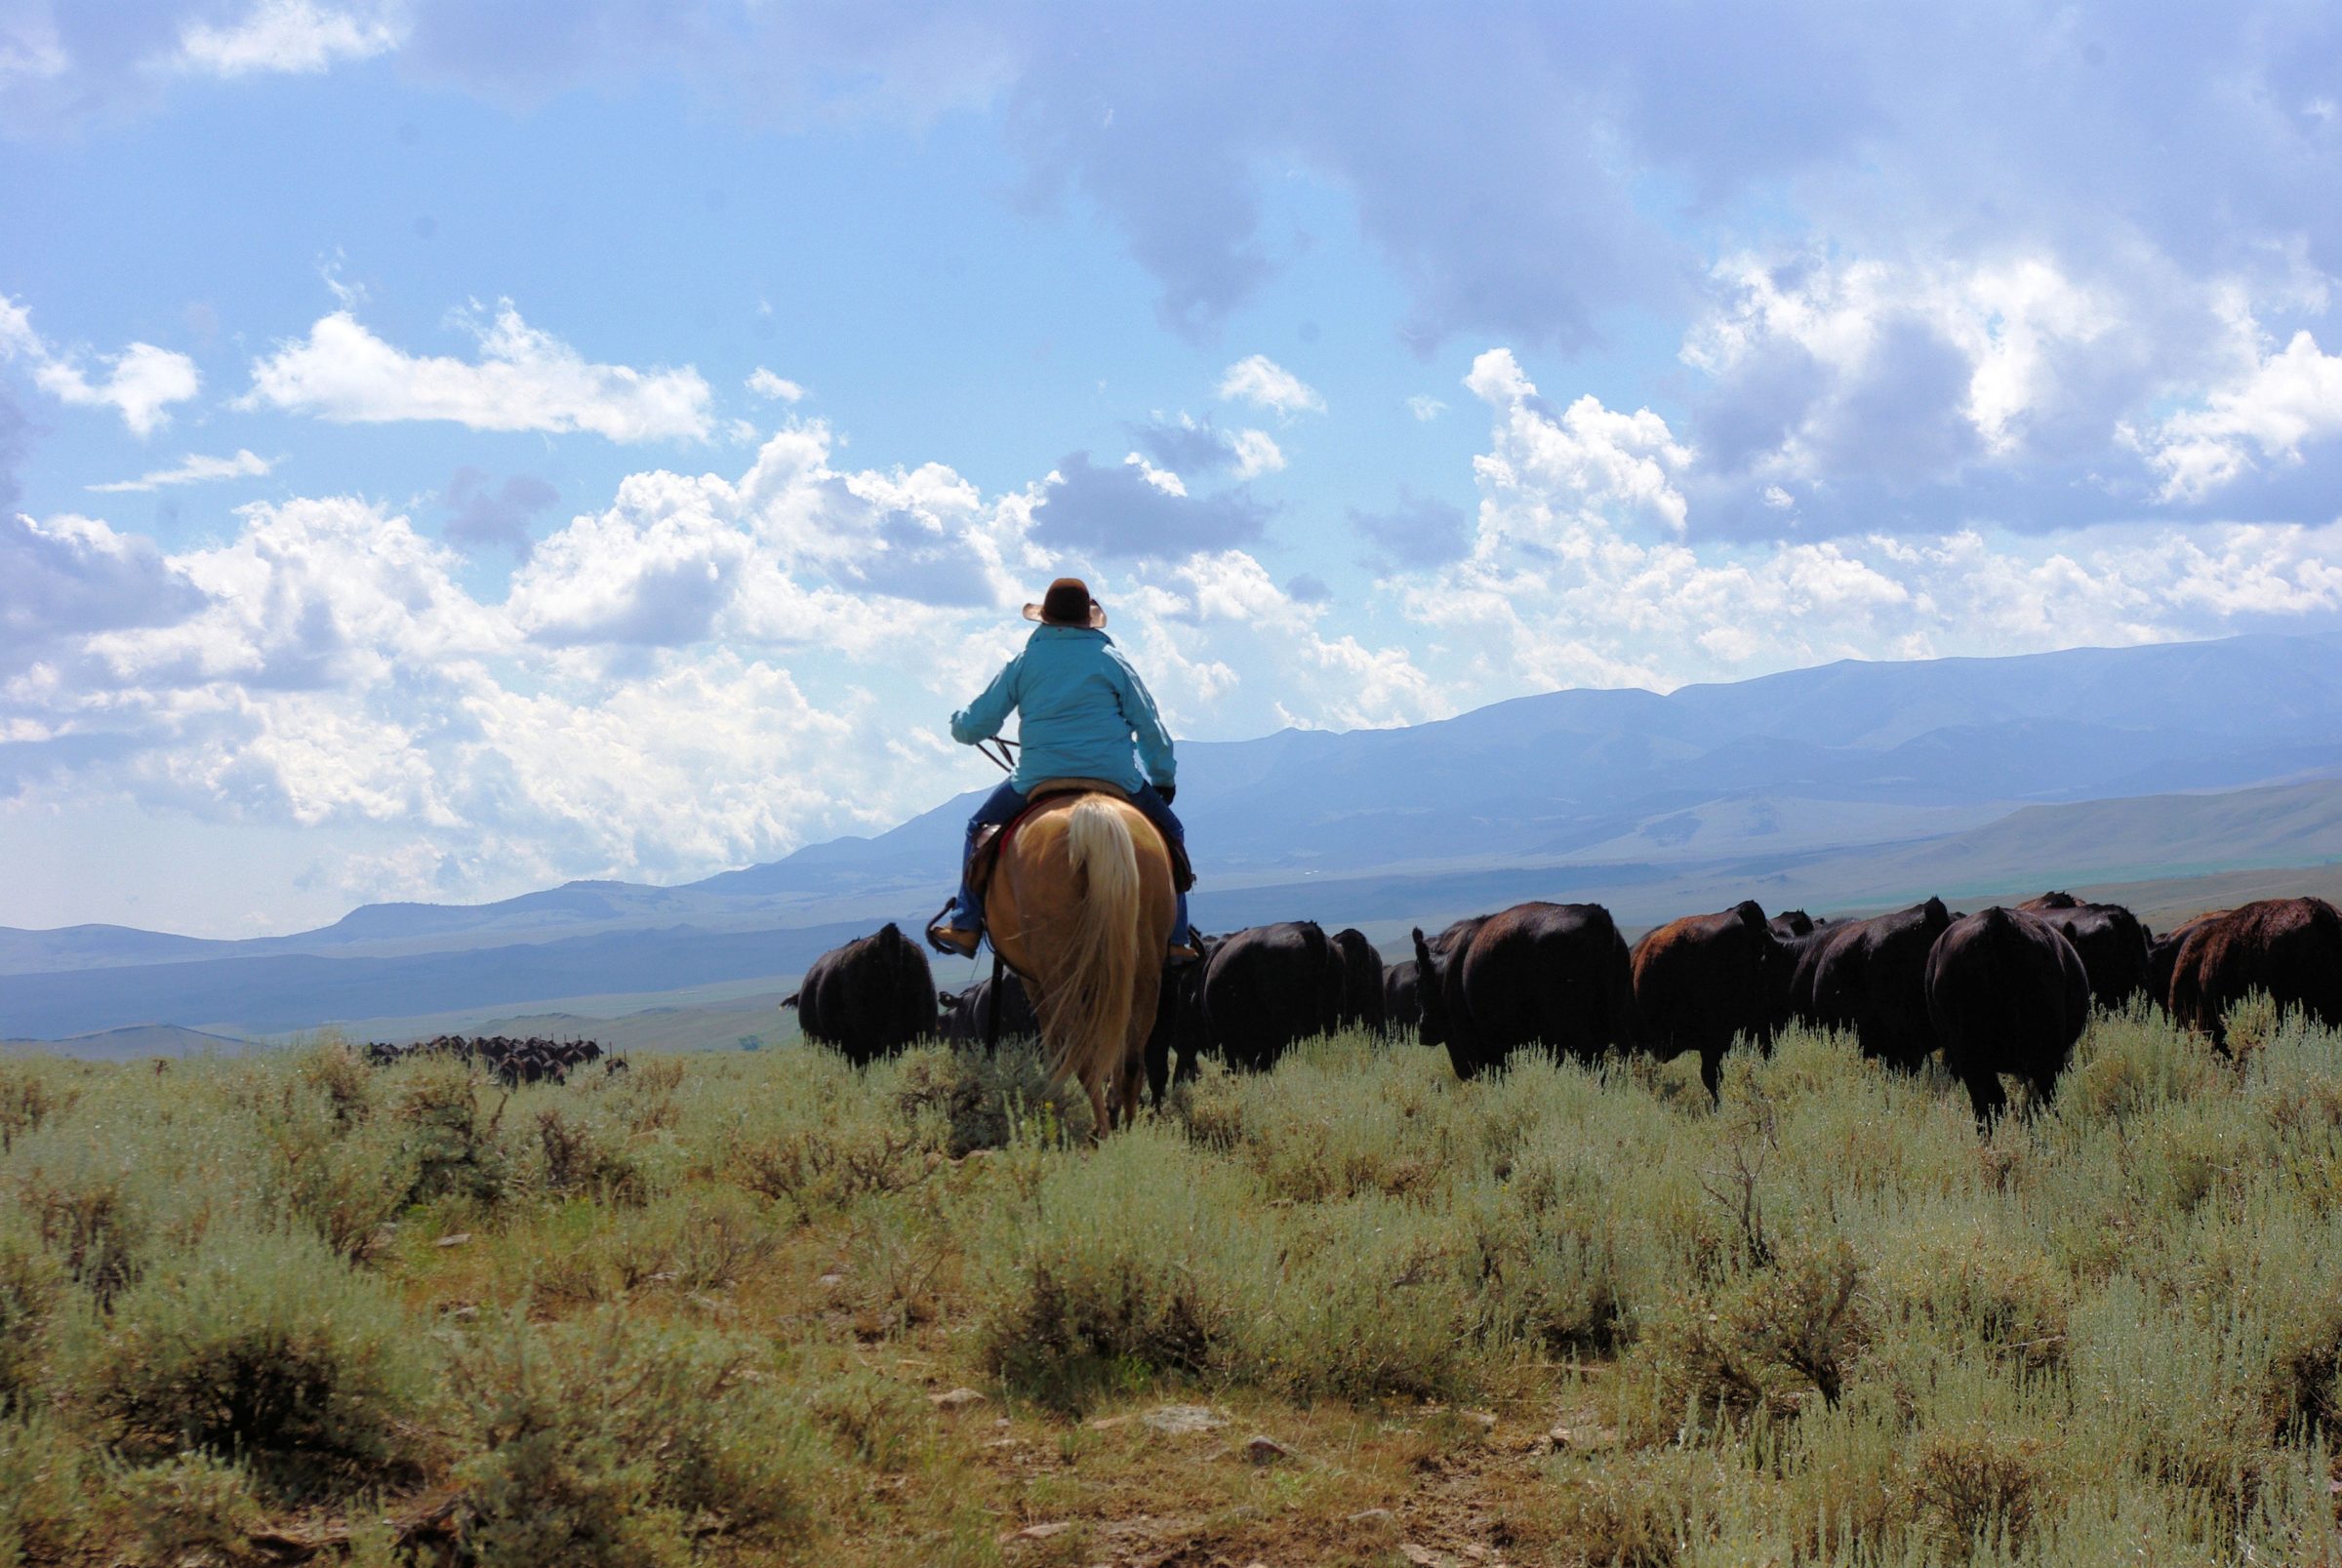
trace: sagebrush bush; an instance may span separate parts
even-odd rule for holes
[[[1783,1442],[1780,1467],[1783,1475],[1781,1515],[1791,1530],[1799,1559],[1835,1561],[1869,1545],[1895,1540],[1910,1528],[1917,1513],[1903,1452],[1910,1416],[1893,1390],[1860,1386],[1836,1407],[1817,1402],[1801,1412]]]
[[[406,1061],[395,1069],[394,1114],[406,1130],[406,1147],[413,1160],[414,1176],[404,1201],[418,1202],[452,1196],[491,1207],[506,1197],[512,1183],[512,1158],[503,1140],[503,1115],[511,1096],[496,1090],[493,1104],[488,1103],[491,1084],[472,1065],[451,1058],[430,1057]]]
[[[1393,1196],[1430,1197],[1446,1183],[1469,1151],[1457,1148],[1450,1118],[1456,1097],[1445,1094],[1428,1060],[1320,1040],[1296,1049],[1274,1073],[1243,1084],[1241,1120],[1213,1116],[1213,1103],[1228,1093],[1227,1082],[1191,1099],[1188,1127],[1199,1142],[1234,1152],[1257,1171],[1272,1200],[1317,1203],[1373,1191]]]
[[[127,1470],[116,1478],[113,1489],[130,1526],[143,1546],[147,1561],[182,1568],[237,1568],[256,1559],[251,1539],[267,1521],[247,1472],[230,1462],[207,1453],[182,1453],[165,1462]]]
[[[200,1250],[163,1260],[116,1301],[102,1333],[86,1341],[73,1379],[112,1448],[133,1462],[152,1462],[185,1450],[240,1461],[276,1493],[290,1497],[341,1494],[411,1471],[424,1456],[416,1424],[431,1396],[428,1355],[401,1303],[380,1282],[353,1270],[321,1242],[302,1232],[214,1233]]]
[[[70,1107],[80,1091],[65,1064],[51,1061],[20,1064],[0,1063],[0,1154],[9,1153],[18,1138],[39,1130],[47,1119]]]
[[[387,1119],[363,1119],[328,1099],[295,1098],[261,1121],[260,1135],[269,1153],[265,1185],[272,1206],[310,1227],[339,1257],[356,1260],[372,1251],[383,1228],[405,1207],[421,1179],[421,1161],[413,1139]]]
[[[1461,1281],[1478,1283],[1471,1301],[1480,1338],[1494,1344],[1518,1339],[1548,1353],[1564,1356],[1604,1353],[1623,1342],[1633,1331],[1621,1295],[1614,1232],[1598,1188],[1579,1188],[1573,1180],[1582,1170],[1557,1157],[1518,1167],[1510,1182],[1475,1184],[1457,1192],[1455,1211]]]
[[[528,1568],[555,1562],[583,1568],[628,1568],[684,1561],[709,1533],[765,1541],[783,1541],[804,1529],[819,1464],[811,1433],[756,1367],[749,1347],[716,1335],[643,1322],[605,1308],[580,1323],[540,1328],[518,1315],[491,1324],[459,1348],[450,1371],[467,1451],[456,1467],[467,1548],[480,1568]]]
[[[908,1051],[891,1066],[898,1119],[911,1126],[940,1122],[945,1131],[939,1145],[951,1156],[1007,1146],[1022,1125],[1038,1119],[1075,1139],[1086,1138],[1091,1127],[1088,1097],[1072,1082],[1050,1085],[1039,1042],[1029,1039],[1003,1039],[994,1055],[987,1056],[980,1047],[927,1046]]]
[[[2041,1248],[1996,1234],[1970,1217],[1940,1213],[1886,1235],[1874,1275],[1882,1322],[1908,1334],[1925,1333],[1964,1352],[2002,1356],[2036,1370],[2057,1364],[2066,1352],[2073,1284]]]
[[[16,1203],[69,1279],[90,1291],[102,1305],[129,1284],[141,1267],[152,1226],[151,1218],[137,1201],[134,1165],[124,1154],[100,1148],[88,1138],[29,1141],[18,1150],[14,1183]]]
[[[1030,1208],[1010,1218],[985,1244],[975,1335],[982,1361],[1015,1387],[1043,1402],[1076,1406],[1094,1389],[1133,1371],[1200,1375],[1226,1368],[1243,1332],[1266,1313],[1278,1266],[1277,1249],[1253,1185],[1224,1164],[1208,1160],[1165,1128],[1143,1125],[1045,1179]]]
[[[720,1170],[727,1181],[787,1206],[803,1225],[834,1212],[867,1195],[894,1195],[925,1182],[936,1168],[927,1156],[936,1150],[941,1128],[931,1120],[908,1126],[867,1110],[856,1116],[765,1116],[728,1130]]]
[[[574,1106],[553,1105],[533,1106],[529,1118],[533,1139],[535,1185],[539,1190],[564,1196],[579,1195],[621,1206],[646,1202],[652,1186],[650,1176],[628,1148],[623,1128],[611,1125],[613,1119],[586,1114]]]
[[[17,1208],[0,1208],[0,1417],[17,1409],[30,1397],[47,1353],[50,1323],[65,1288],[64,1268],[46,1247],[28,1216]]]
[[[870,1340],[907,1333],[941,1316],[945,1287],[958,1282],[957,1252],[947,1216],[920,1206],[872,1202],[858,1207],[848,1244],[841,1303],[853,1308],[855,1332]]]
[[[856,1462],[885,1473],[908,1469],[928,1442],[935,1426],[933,1412],[918,1394],[896,1379],[879,1376],[861,1366],[847,1366],[828,1376],[809,1377],[803,1395],[805,1406],[835,1446]]]
[[[680,1290],[705,1292],[726,1289],[763,1266],[773,1256],[779,1241],[776,1224],[765,1205],[734,1188],[718,1188],[676,1195],[624,1215],[602,1232],[602,1245],[611,1272],[623,1291],[647,1283],[668,1284]]]
[[[1692,1558],[1695,1539],[1710,1532],[1705,1467],[1697,1454],[1640,1458],[1594,1472],[1569,1461],[1556,1462],[1548,1477],[1553,1488],[1546,1524],[1570,1561],[1623,1568],[1672,1568]]]
[[[615,1092],[630,1124],[640,1131],[677,1125],[681,1112],[680,1095],[691,1072],[689,1065],[679,1057],[649,1057],[615,1080]]]
[[[382,1101],[380,1076],[372,1065],[343,1039],[331,1034],[294,1058],[293,1078],[321,1100],[341,1126],[354,1126],[373,1117]]]
[[[2055,1115],[2061,1120],[2092,1126],[2144,1113],[2205,1087],[2217,1071],[2208,1044],[2170,1030],[2160,1017],[2131,1012],[2100,1015],[2097,1025],[2078,1043],[2061,1081]]]
[[[1682,1419],[1695,1431],[1708,1421],[1741,1422],[1757,1415],[1777,1417],[1795,1413],[1809,1395],[1835,1406],[1870,1339],[1874,1319],[1861,1263],[1843,1237],[1787,1243],[1764,1261],[1700,1293],[1678,1296],[1654,1318],[1635,1354],[1648,1369],[1659,1390],[1659,1415]]]
[[[67,1561],[90,1528],[92,1480],[90,1457],[58,1419],[45,1413],[37,1412],[0,1420],[0,1565],[42,1564]]]
[[[1914,1442],[1907,1469],[1918,1518],[1946,1554],[1963,1554],[1980,1543],[2011,1549],[2021,1548],[2034,1529],[2037,1511],[2054,1490],[2043,1465],[2044,1442],[2029,1434],[2012,1434],[1983,1423],[1927,1431]]]
[[[618,1300],[657,1271],[658,1264],[645,1262],[637,1250],[622,1245],[620,1225],[586,1199],[566,1201],[537,1216],[534,1224],[513,1228],[500,1241],[499,1254],[510,1286],[499,1300],[527,1301],[545,1313]]]

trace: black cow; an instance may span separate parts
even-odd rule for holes
[[[1810,994],[1800,998],[1793,979],[1793,1003],[1801,1003],[1801,1017],[1822,1026],[1853,1028],[1863,1055],[1906,1070],[1917,1070],[1937,1044],[1925,1000],[1925,966],[1930,948],[1955,918],[1938,898],[1909,909],[1831,927],[1816,948],[1797,956],[1798,975],[1810,978]]]
[[[1367,1027],[1381,1033],[1385,1026],[1387,1015],[1383,989],[1384,963],[1380,953],[1360,931],[1347,927],[1329,939],[1332,960],[1338,969],[1339,999],[1336,1018],[1337,1027]]]
[[[891,922],[880,931],[825,953],[809,968],[798,993],[784,1000],[782,1007],[797,1006],[802,1032],[809,1039],[836,1046],[855,1065],[864,1065],[938,1030],[938,993],[925,954]]]
[[[1782,939],[1787,960],[1783,976],[1784,989],[1780,1005],[1785,1020],[1820,1024],[1814,1003],[1815,985],[1821,958],[1828,947],[1846,927],[1841,923],[1837,925],[1818,924],[1803,936]]]
[[[1202,981],[1204,1012],[1212,1044],[1232,1069],[1254,1070],[1268,1069],[1290,1044],[1332,1029],[1339,1015],[1340,995],[1327,939],[1316,923],[1302,921],[1248,928],[1227,936],[1209,961]]]
[[[1415,976],[1414,997],[1419,1016],[1418,1042],[1428,1046],[1448,1046],[1453,1052],[1448,1029],[1444,991],[1444,966],[1450,954],[1469,946],[1490,916],[1475,916],[1455,922],[1436,935],[1425,940],[1419,929],[1411,934],[1418,957],[1412,964]]]
[[[1225,940],[1196,934],[1192,937],[1200,957],[1179,968],[1165,967],[1159,985],[1156,1016],[1145,1047],[1145,1065],[1152,1103],[1160,1108],[1172,1084],[1195,1078],[1201,1056],[1210,1044],[1210,1031],[1204,1004],[1204,982],[1212,958]],[[1172,1059],[1175,1051],[1179,1060],[1174,1072]]]
[[[1446,1046],[1445,1011],[1428,1008],[1423,994],[1427,985],[1437,985],[1436,972],[1426,971],[1418,960],[1410,959],[1396,968],[1404,972],[1401,990],[1394,1001],[1388,1002],[1387,1013],[1394,1018],[1401,1009],[1413,1020],[1420,1045]],[[1416,932],[1418,947],[1427,947],[1435,960],[1442,959],[1460,943],[1469,943],[1488,917],[1479,916],[1458,921],[1426,941]]]
[[[2130,910],[2122,905],[2080,901],[2067,892],[2049,892],[2016,905],[2019,911],[2037,914],[2070,942],[2081,958],[2095,1004],[2120,1008],[2149,984],[2149,944],[2145,929]]]
[[[2323,1025],[2342,1027],[2342,912],[2318,897],[2261,900],[2201,920],[2188,932],[2178,951],[2170,985],[2170,1010],[2176,1021],[2226,1045],[2225,1020],[2228,1010],[2250,991],[2266,992],[2281,1008],[2299,1008]]]
[[[1808,937],[1816,930],[1829,924],[1826,919],[1817,921],[1802,909],[1783,910],[1773,916],[1768,925],[1775,936],[1786,941]]]
[[[2172,984],[2179,956],[2187,941],[2198,928],[2233,911],[2223,909],[2201,912],[2190,917],[2160,937],[2148,933],[2149,949],[2146,987],[2151,998],[2167,1009],[2172,1008]]]
[[[1423,1023],[1418,987],[1418,968],[1416,960],[1410,958],[1387,967],[1383,979],[1384,1007],[1386,1027],[1393,1032],[1410,1028],[1420,1029]],[[1425,1039],[1426,1044],[1440,1043]]]
[[[1767,1052],[1783,1020],[1791,954],[1756,903],[1748,900],[1728,911],[1680,918],[1648,932],[1632,949],[1633,986],[1640,1026],[1639,1047],[1663,1061],[1692,1050],[1701,1056],[1702,1080],[1714,1101],[1720,1102],[1720,1063],[1733,1038],[1745,1035]]]
[[[2047,1103],[2090,1015],[2090,986],[2082,961],[2073,945],[2042,917],[2025,911],[1994,907],[1954,920],[1933,943],[1924,966],[1925,1008],[1950,1070],[1965,1084],[1979,1126],[1987,1128],[2006,1104],[1999,1074],[2006,1073],[2031,1082],[2039,1103]]]
[[[956,993],[942,991],[938,992],[940,1037],[954,1044],[979,1044],[994,1038],[1005,1039],[1035,1037],[1039,1032],[1038,1023],[1022,978],[1004,972],[998,991],[1000,1014],[996,1035],[990,1019],[995,995],[993,981],[989,977]]]
[[[1427,1027],[1440,1029],[1459,1077],[1471,1078],[1501,1065],[1514,1049],[1529,1044],[1581,1060],[1592,1060],[1608,1047],[1632,1045],[1635,1035],[1632,967],[1628,949],[1607,910],[1600,905],[1528,903],[1449,929],[1441,952],[1417,929],[1413,934],[1419,977],[1418,991]]]

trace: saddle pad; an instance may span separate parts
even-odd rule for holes
[[[1118,785],[1104,780],[1069,777],[1038,782],[1027,791],[1028,811],[1034,804],[1046,798],[1070,792],[1100,793],[1129,803],[1132,797],[1129,792]]]
[[[1002,850],[1022,822],[1049,799],[1072,791],[1104,793],[1127,801],[1128,795],[1113,785],[1083,780],[1043,781],[1028,795],[1026,807],[1004,825],[982,828],[967,866],[968,883],[981,901],[989,900],[989,889]],[[1175,890],[1187,893],[1196,880],[1184,844],[1167,842]]]

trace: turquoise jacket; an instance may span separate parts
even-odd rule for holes
[[[1162,786],[1175,783],[1173,744],[1151,698],[1129,663],[1103,630],[1042,624],[1031,633],[1026,646],[975,701],[952,716],[949,729],[955,742],[971,744],[996,736],[1012,710],[1021,713],[1019,764],[1010,782],[1022,793],[1040,782],[1058,778],[1095,778],[1134,790],[1144,782]]]

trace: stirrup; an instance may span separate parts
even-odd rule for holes
[[[925,935],[932,947],[938,951],[966,958],[974,957],[982,939],[982,932],[944,924],[956,906],[956,899],[949,901],[925,928]]]

